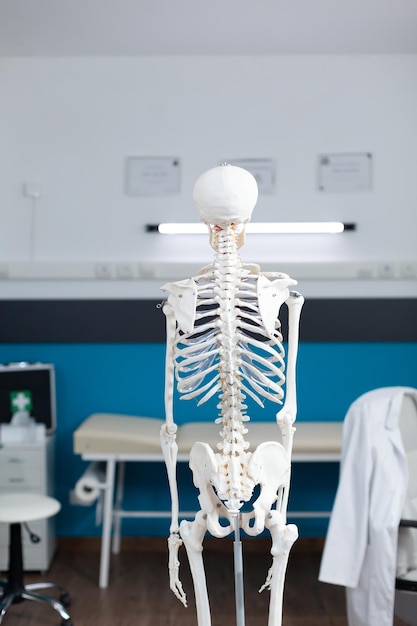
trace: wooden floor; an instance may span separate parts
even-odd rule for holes
[[[185,553],[181,553],[181,579],[188,598],[189,608],[184,608],[169,589],[167,574],[165,539],[123,539],[121,554],[112,556],[110,584],[107,590],[98,589],[99,543],[94,539],[61,539],[50,571],[45,574],[27,573],[24,582],[52,580],[67,586],[71,597],[70,611],[74,626],[197,626],[192,582]],[[346,626],[344,589],[317,582],[322,546],[321,540],[299,539],[293,547],[287,572],[284,602],[283,626]],[[205,557],[207,580],[212,611],[212,626],[232,626],[236,624],[234,600],[233,549],[231,541],[210,539],[205,542]],[[261,539],[244,540],[245,626],[267,626],[269,592],[257,593],[264,581],[270,564],[269,541]],[[56,626],[60,624],[60,617],[48,606],[27,601],[10,607],[2,626]],[[395,626],[402,626],[402,622],[395,620]]]

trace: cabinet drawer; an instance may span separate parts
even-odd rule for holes
[[[20,488],[35,487],[42,487],[45,481],[44,456],[37,451],[30,450],[24,451],[12,451],[4,448],[0,450],[0,489]]]

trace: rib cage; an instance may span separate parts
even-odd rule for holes
[[[227,304],[206,301],[201,297],[200,290],[205,290],[209,283],[207,275],[204,284],[198,283],[198,306],[194,330],[188,335],[177,329],[175,357],[175,366],[178,391],[182,394],[182,399],[189,399],[200,396],[198,405],[202,404],[221,388],[221,373],[230,384],[236,384],[263,407],[262,397],[280,403],[283,396],[282,387],[284,380],[284,350],[279,326],[272,337],[268,336],[263,327],[256,299],[256,276],[247,275],[241,279],[246,291],[243,295],[238,287],[235,298],[226,300]],[[252,287],[251,299],[246,290],[248,286]],[[230,363],[230,370],[225,364]]]

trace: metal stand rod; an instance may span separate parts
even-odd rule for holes
[[[243,566],[242,543],[240,539],[240,516],[238,513],[235,517],[235,530],[234,528],[235,540],[233,545],[234,551],[234,562],[235,584],[236,617],[236,622],[237,626],[245,626],[244,594],[243,577]]]

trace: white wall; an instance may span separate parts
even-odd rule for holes
[[[228,158],[275,158],[278,169],[276,192],[260,198],[252,220],[338,220],[357,223],[358,231],[333,237],[251,236],[241,254],[244,260],[282,268],[299,266],[302,276],[309,264],[325,262],[326,267],[341,268],[340,274],[353,277],[364,267],[370,268],[372,280],[306,281],[306,289],[316,295],[417,295],[416,280],[401,280],[402,264],[417,261],[417,56],[355,56],[68,58],[0,58],[0,272],[2,297],[137,295],[145,297],[154,293],[154,282],[105,281],[17,280],[21,262],[31,261],[30,233],[33,202],[22,195],[23,182],[41,183],[42,195],[35,208],[33,276],[41,262],[71,262],[57,274],[81,274],[98,262],[112,262],[112,271],[125,261],[151,265],[159,262],[205,264],[213,257],[205,238],[167,238],[144,233],[144,224],[162,221],[196,221],[191,198],[193,183],[200,173]],[[323,194],[317,190],[317,155],[325,153],[371,152],[374,160],[373,190],[363,193]],[[173,196],[133,197],[124,194],[124,169],[126,156],[173,156],[181,157],[181,193]],[[392,261],[396,279],[380,280],[379,264]],[[73,262],[85,263],[77,269]]]

